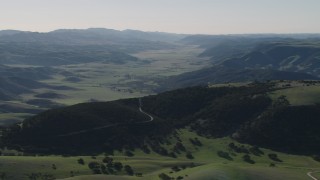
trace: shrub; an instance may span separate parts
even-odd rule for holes
[[[181,169],[177,166],[173,166],[171,169],[176,172],[180,171]]]
[[[231,143],[228,145],[230,149],[237,153],[247,153],[248,155],[249,151],[246,147],[242,145],[243,146],[238,146],[233,143]]]
[[[193,145],[198,146],[202,146],[202,144],[199,140],[198,138],[192,139],[191,137],[189,140]]]
[[[160,175],[159,173],[159,178],[162,180],[171,180],[172,178],[166,174],[165,173],[161,173]]]
[[[264,152],[259,149],[259,147],[255,146],[252,147],[248,150],[253,154],[257,156],[264,155]]]
[[[121,171],[123,168],[123,166],[121,162],[115,162],[114,165],[114,167],[117,171]]]
[[[171,152],[170,151],[169,156],[173,158],[177,158],[176,154],[173,152]]]
[[[107,169],[107,167],[103,164],[99,165],[101,166],[101,170],[103,174],[108,174]]]
[[[125,150],[125,155],[129,157],[135,156],[134,155],[131,151],[127,150],[126,152]]]
[[[134,172],[132,168],[130,167],[132,166],[126,165],[125,164],[124,169],[128,175],[133,176]]]
[[[109,167],[108,166],[107,170],[110,174],[114,174],[115,170],[114,172],[114,169],[113,169]]]
[[[273,163],[270,163],[269,166],[270,167],[274,167],[277,166]]]
[[[83,159],[81,157],[79,160],[78,158],[78,163],[82,165],[86,164],[85,163]]]
[[[229,153],[222,151],[218,151],[217,154],[218,156],[224,158],[228,160],[233,160],[232,156],[231,158],[229,154]]]
[[[194,159],[193,155],[189,152],[187,152],[186,157],[189,159]]]
[[[272,160],[279,162],[281,162],[283,161],[279,159],[277,155],[278,154],[271,153],[273,154],[268,154],[268,157]]]
[[[100,169],[92,169],[92,172],[95,174],[102,174]]]
[[[320,162],[320,156],[319,155],[315,155],[311,157],[316,161]]]
[[[106,156],[108,157],[106,157],[102,160],[103,162],[108,164],[113,162],[113,158]]]
[[[143,145],[141,148],[142,151],[147,154],[151,154],[149,153],[151,152],[147,145]]]
[[[243,160],[246,162],[251,163],[249,164],[254,164],[255,162],[255,160],[254,162],[248,154],[247,154],[243,156]]]
[[[100,164],[97,162],[90,162],[88,165],[88,166],[91,170],[96,169],[100,169]]]
[[[175,146],[174,145],[174,149],[175,149],[179,151],[186,151],[186,149],[185,147],[181,142],[177,142]]]

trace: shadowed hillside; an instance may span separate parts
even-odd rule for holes
[[[90,103],[80,104],[64,108],[49,110],[24,121],[22,127],[14,127],[5,134],[4,138],[8,145],[18,145],[26,151],[38,151],[49,153],[67,152],[76,154],[88,151],[92,152],[125,147],[142,148],[146,142],[152,142],[156,139],[163,138],[172,133],[178,128],[189,127],[202,136],[219,137],[231,136],[244,142],[271,148],[298,153],[310,153],[319,151],[319,146],[311,146],[318,143],[320,135],[314,128],[319,126],[316,118],[319,110],[317,105],[305,107],[300,106],[292,107],[288,106],[288,101],[283,97],[273,100],[266,94],[279,88],[274,83],[258,83],[245,86],[212,88],[204,87],[196,87],[176,90],[141,98],[141,108],[147,113],[152,115],[155,120],[149,122],[147,115],[139,111],[139,99],[128,99],[109,102]],[[287,149],[281,148],[285,141]],[[289,139],[296,139],[292,143]],[[309,136],[313,138],[307,140]],[[281,130],[286,127],[285,131]]]

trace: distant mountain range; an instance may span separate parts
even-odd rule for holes
[[[122,30],[124,31],[110,29],[100,28],[90,28],[88,29],[61,29],[49,32],[44,33],[24,31],[10,30],[6,30],[0,31],[0,37],[1,41],[10,42],[43,42],[48,43],[48,39],[52,41],[49,43],[70,44],[107,44],[111,44],[127,42],[133,41],[142,42],[153,41],[170,42],[174,42],[180,40],[187,35],[170,33],[160,32],[147,32],[135,30]]]
[[[63,29],[45,33],[29,32],[10,30],[0,31],[0,64],[21,64],[41,66],[55,66],[94,62],[105,63],[124,64],[130,62],[138,62],[138,58],[131,55],[131,53],[149,50],[162,50],[175,48],[177,44],[182,45],[197,45],[205,49],[199,56],[211,58],[212,67],[197,71],[171,77],[165,80],[159,80],[160,89],[169,89],[194,85],[212,83],[264,80],[285,79],[289,80],[316,79],[320,77],[320,34],[299,34],[279,35],[275,34],[241,35],[188,35],[157,32],[147,32],[132,30],[127,30],[121,31],[109,29],[97,28],[90,29]]]
[[[138,59],[127,54],[140,51],[159,49],[166,49],[175,47],[176,46],[172,43],[185,37],[184,35],[156,32],[146,32],[131,30],[120,31],[108,29],[97,28],[78,30],[58,30],[46,33],[30,32],[18,31],[10,30],[0,31],[0,63],[5,64],[22,64],[48,66],[72,64],[92,62],[119,63],[118,64],[136,60]]]

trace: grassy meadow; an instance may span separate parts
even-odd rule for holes
[[[167,141],[161,146],[169,151],[173,149],[174,144],[180,140],[186,149],[187,152],[182,151],[175,158],[166,156],[162,156],[152,151],[148,155],[137,149],[131,152],[135,155],[131,157],[125,156],[124,152],[115,151],[113,155],[109,155],[114,159],[114,162],[120,162],[124,165],[130,165],[133,169],[135,173],[142,173],[142,177],[128,176],[124,170],[115,172],[115,175],[104,175],[100,174],[96,175],[88,168],[88,162],[96,162],[101,163],[106,154],[91,156],[68,157],[56,156],[0,156],[0,174],[5,172],[7,179],[27,179],[33,174],[41,174],[43,178],[46,175],[60,179],[66,178],[71,180],[92,179],[151,179],[159,179],[159,174],[164,173],[171,177],[187,179],[216,179],[220,180],[235,179],[266,179],[270,180],[285,179],[307,179],[306,172],[320,170],[320,162],[315,161],[310,157],[285,154],[266,149],[260,149],[265,154],[257,156],[251,153],[249,154],[254,163],[254,165],[243,160],[244,153],[236,153],[227,146],[232,142],[239,146],[241,145],[228,138],[218,138],[218,139],[202,137],[186,129],[181,129],[176,136],[169,137]],[[274,152],[282,162],[278,162],[270,159],[267,155]],[[219,151],[227,152],[232,159],[221,158],[217,153]],[[201,142],[202,146],[194,145],[190,140],[196,138]],[[77,162],[79,158],[83,159],[86,164],[82,165]],[[193,158],[186,157],[186,152],[192,153]],[[244,147],[250,148],[250,146],[244,144]],[[271,162],[275,167],[270,167]]]
[[[320,83],[316,82],[312,84],[308,84],[296,82],[290,82],[291,86],[287,88],[278,90],[271,93],[270,92],[270,96],[274,99],[281,96],[281,95],[285,95],[289,101],[291,105],[310,105],[315,104],[320,102]]]

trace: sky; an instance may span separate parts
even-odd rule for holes
[[[320,33],[320,0],[0,0],[0,30],[11,29],[30,31],[48,32],[57,29],[74,29],[97,28],[104,28],[122,30],[127,29],[131,29],[147,31],[157,31],[190,34],[241,34],[264,33]]]

